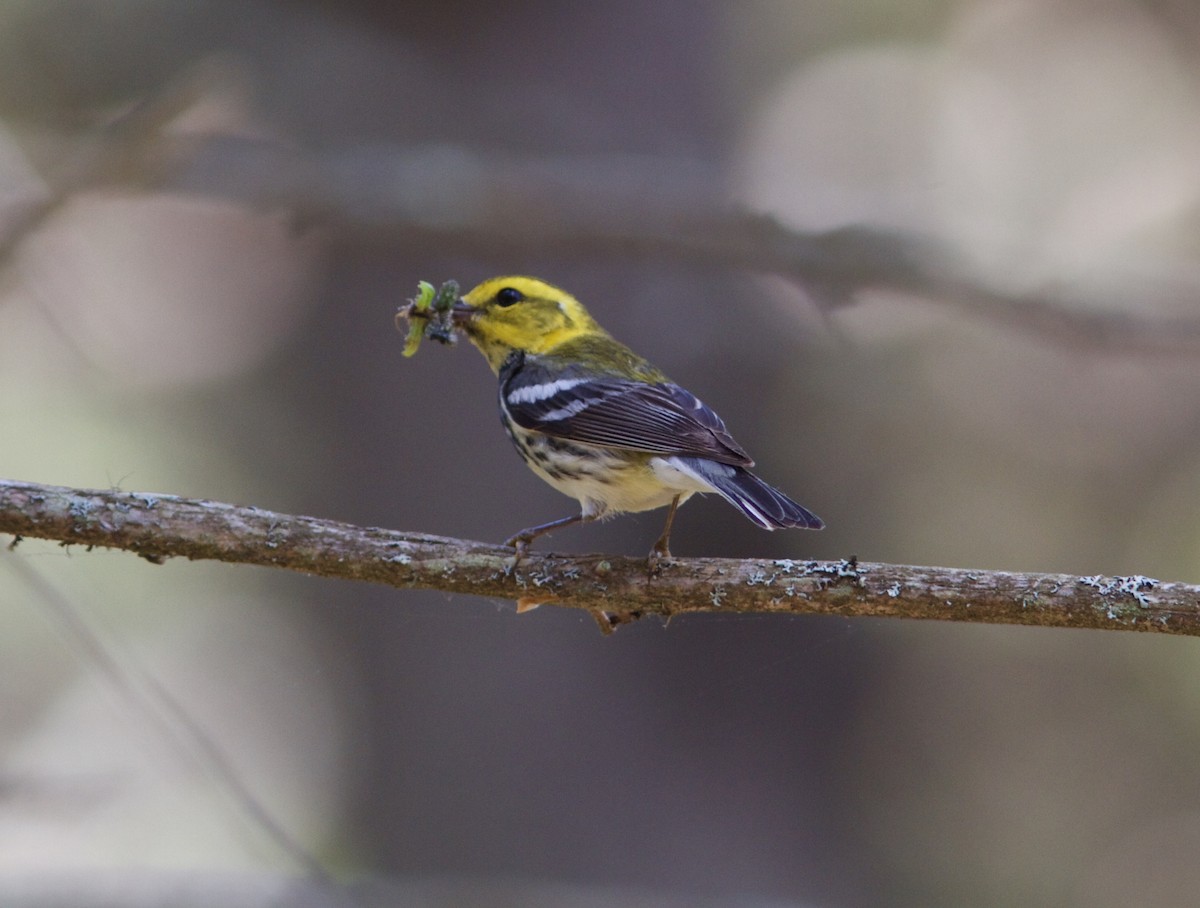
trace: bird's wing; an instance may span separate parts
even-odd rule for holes
[[[554,373],[530,362],[500,383],[501,403],[517,425],[563,439],[607,447],[631,449],[650,453],[698,456],[737,466],[751,466],[753,461],[729,433],[720,417],[691,393],[671,382],[651,383],[617,377],[598,377],[570,372]]]

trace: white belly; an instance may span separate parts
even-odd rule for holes
[[[585,517],[595,517],[626,512],[639,512],[667,506],[678,496],[685,501],[692,493],[714,491],[711,486],[672,463],[675,458],[653,457],[644,462],[631,462],[623,455],[606,449],[567,443],[535,433],[521,432],[514,439],[532,470],[560,492],[579,501]]]

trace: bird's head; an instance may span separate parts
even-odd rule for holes
[[[498,371],[512,351],[542,354],[550,352],[560,345],[584,335],[605,334],[578,300],[568,293],[541,280],[521,275],[489,279],[472,289],[453,307],[453,321],[483,353],[494,371]]]

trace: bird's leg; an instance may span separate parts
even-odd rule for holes
[[[513,565],[514,569],[527,552],[530,544],[539,537],[560,528],[580,523],[587,523],[595,519],[599,515],[586,516],[582,514],[570,516],[525,529],[514,535],[505,541],[504,545],[512,547],[516,550]]]
[[[652,570],[661,559],[671,559],[669,548],[669,537],[674,518],[681,499],[681,495],[676,495],[670,504],[664,528],[660,537],[654,545],[648,557],[648,565]]]

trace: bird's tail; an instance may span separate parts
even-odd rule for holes
[[[719,494],[759,526],[769,530],[784,528],[822,529],[824,524],[821,519],[783,493],[744,468],[703,459],[702,458],[676,458],[684,462],[694,474],[699,474]]]

